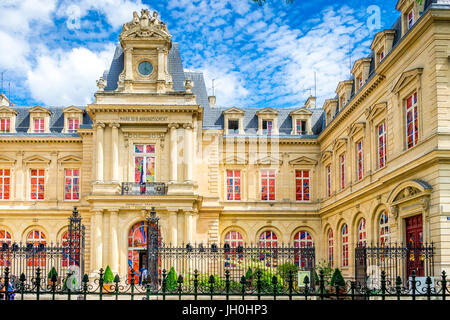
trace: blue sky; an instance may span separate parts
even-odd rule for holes
[[[337,83],[349,77],[350,63],[370,53],[370,45],[375,33],[392,25],[400,14],[394,9],[398,0],[296,1],[292,4],[287,4],[282,0],[270,0],[262,7],[248,0],[78,0],[0,0],[0,71],[4,72],[4,91],[8,94],[8,83],[11,83],[11,99],[17,105],[85,105],[92,102],[96,87],[95,82],[110,64],[122,25],[131,20],[133,12],[145,8],[158,11],[162,20],[166,22],[175,42],[179,43],[185,69],[204,71],[208,91],[211,86],[211,80],[215,79],[217,102],[219,106],[256,107],[279,107],[302,106],[310,93],[314,93],[314,71],[317,75],[317,92],[319,107],[325,99],[334,97]]]

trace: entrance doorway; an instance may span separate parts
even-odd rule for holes
[[[423,250],[420,249],[423,248],[423,229],[422,214],[416,216],[410,217],[405,219],[406,225],[406,242],[408,250],[407,265],[407,277],[411,276],[412,272],[415,271],[417,277],[424,277],[424,263]]]

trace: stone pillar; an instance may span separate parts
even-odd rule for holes
[[[103,167],[104,163],[103,162],[103,158],[104,130],[105,124],[103,123],[98,123],[96,124],[97,130],[97,134],[96,138],[97,142],[96,150],[97,148],[96,163],[96,178],[97,182],[103,182],[104,175],[103,174]]]
[[[125,49],[124,47],[125,57],[125,63],[126,69],[125,67],[126,72],[125,76],[125,80],[132,80],[133,76],[132,62],[132,58],[133,48],[127,47]]]
[[[59,180],[58,173],[59,173],[57,161],[58,156],[58,152],[56,151],[52,151],[51,154],[51,160],[49,168],[48,183],[48,198],[46,194],[46,198],[50,200],[51,201],[56,201],[58,198],[57,194],[59,190],[58,189],[58,184]],[[46,192],[47,194],[47,189]]]
[[[192,131],[192,124],[188,123],[183,125],[184,129],[185,129],[184,144],[184,158],[186,171],[185,176],[185,182],[190,183],[192,183],[193,179],[193,160],[192,156],[193,152],[193,146],[192,139],[193,135]]]
[[[179,124],[174,123],[170,123],[172,124],[169,124],[170,132],[170,161],[169,159],[170,167],[170,181],[173,182],[177,182],[178,180],[178,145],[178,141],[177,128],[179,128]]]
[[[192,243],[192,222],[192,218],[193,214],[192,211],[185,211],[185,244],[190,243]]]
[[[175,247],[177,246],[178,236],[178,232],[177,225],[178,227],[177,214],[178,216],[177,211],[170,211],[169,214],[169,226],[170,242],[171,246]]]
[[[110,250],[109,259],[111,268],[114,273],[117,273],[119,270],[119,258],[118,235],[118,210],[109,210],[110,214]]]
[[[103,221],[103,210],[99,210],[95,212],[94,219],[94,223],[95,227],[93,231],[93,241],[92,246],[93,248],[94,272],[98,272],[100,268],[107,267],[103,265],[103,243],[102,239]]]
[[[164,53],[164,49],[162,48],[158,48],[158,80],[165,80],[165,76]]]
[[[199,214],[196,211],[193,215],[192,229],[193,239],[194,242],[196,243],[200,242],[198,241],[197,232],[197,226]]]
[[[118,129],[120,125],[116,123],[109,124],[109,125],[112,129],[112,146],[111,150],[112,172],[112,181],[118,183],[119,181],[119,150],[118,146],[119,140],[119,134]]]

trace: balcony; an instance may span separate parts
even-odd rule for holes
[[[122,184],[122,190],[121,194],[124,195],[167,195],[167,188],[166,184],[161,182],[146,183],[124,182]]]

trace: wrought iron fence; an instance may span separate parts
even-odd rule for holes
[[[396,243],[388,246],[372,245],[366,247],[362,246],[355,248],[355,278],[359,283],[368,282],[379,281],[382,272],[384,272],[387,280],[393,283],[400,277],[404,283],[408,281],[414,271],[418,278],[423,279],[428,276],[433,277],[434,273],[434,247],[432,243],[421,246],[406,246]]]
[[[144,183],[126,182],[122,182],[122,195],[167,195],[167,188],[165,183],[160,182],[156,182],[150,183],[151,182]]]
[[[270,286],[265,286],[261,270],[257,273],[256,278],[252,283],[243,273],[238,283],[231,279],[229,270],[225,270],[225,279],[218,281],[214,275],[210,275],[204,279],[196,269],[193,274],[192,281],[180,275],[172,280],[165,269],[162,273],[162,283],[157,287],[153,287],[150,281],[140,284],[135,282],[134,277],[127,277],[124,282],[117,274],[112,283],[105,283],[103,269],[99,271],[98,276],[91,281],[86,273],[80,282],[63,285],[54,281],[56,277],[48,284],[42,285],[40,268],[37,268],[33,283],[27,283],[25,275],[21,275],[18,283],[15,288],[3,286],[0,290],[0,298],[9,300],[14,299],[18,300],[31,299],[37,300],[44,299],[72,299],[85,300],[89,299],[110,300],[127,299],[131,300],[140,299],[146,300],[157,299],[198,299],[228,299],[239,297],[244,300],[250,297],[255,297],[259,300],[264,299],[275,299],[303,300],[314,299],[318,300],[335,299],[357,300],[357,298],[387,300],[416,300],[421,299],[432,300],[446,300],[450,292],[445,271],[437,278],[428,277],[422,282],[416,278],[415,272],[411,274],[411,279],[405,284],[399,275],[394,283],[388,280],[384,271],[381,272],[379,286],[366,286],[355,281],[348,281],[344,284],[331,285],[326,279],[322,270],[319,274],[317,284],[311,284],[309,277],[305,277],[301,283],[297,281],[293,270],[288,271],[287,280],[280,281],[277,276],[273,276],[270,282]],[[1,282],[10,283],[9,272],[7,268]]]

